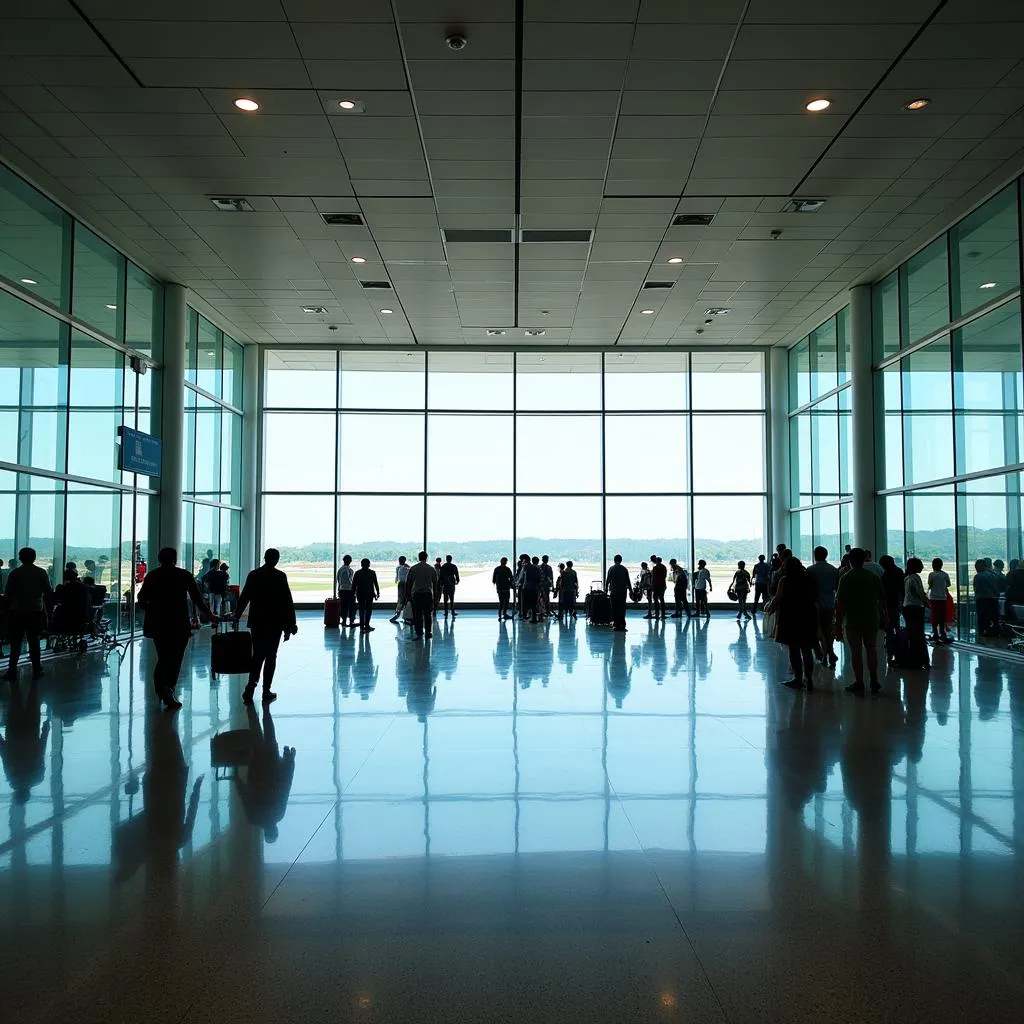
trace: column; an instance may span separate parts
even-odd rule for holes
[[[242,408],[242,446],[241,459],[242,485],[241,498],[242,504],[240,550],[242,564],[236,578],[245,579],[245,574],[259,564],[257,548],[257,507],[259,498],[258,491],[258,449],[259,349],[255,344],[249,344],[244,349]]]
[[[875,474],[875,434],[871,292],[871,285],[859,285],[850,289],[851,383],[852,494],[853,544],[875,550],[878,546],[876,533]]]
[[[784,347],[773,347],[769,353],[769,401],[768,414],[770,437],[770,463],[771,469],[770,492],[770,532],[768,548],[772,549],[779,543],[790,543],[790,519],[789,515],[790,495],[788,393],[788,350]]]
[[[166,284],[165,289],[163,359],[160,386],[162,457],[159,504],[160,511],[159,548],[165,547],[180,548],[182,539],[182,485],[184,458],[184,425],[187,317],[186,288],[177,284]]]

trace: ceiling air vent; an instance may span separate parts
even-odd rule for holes
[[[715,214],[678,214],[673,219],[672,226],[707,226],[711,224],[714,219]]]
[[[389,281],[360,281],[361,286],[365,289],[389,290],[393,287]]]
[[[588,229],[574,230],[557,230],[525,229],[520,232],[520,240],[524,243],[554,243],[558,242],[587,243],[591,241],[592,232]]]
[[[302,311],[307,314],[315,314],[322,315],[327,313],[328,309],[323,306],[317,306],[312,305],[308,306],[303,306]]]
[[[825,203],[826,199],[804,198],[794,198],[788,202],[784,208],[784,212],[805,213],[810,213],[817,212]]]
[[[211,201],[216,208],[224,212],[253,212],[254,209],[247,199],[240,197],[211,197]]]
[[[325,224],[332,226],[360,226],[364,224],[362,216],[357,213],[320,213]]]
[[[510,243],[512,239],[512,231],[508,229],[497,230],[493,229],[444,229],[445,240],[450,243]]]
[[[648,281],[643,284],[643,290],[671,289],[674,282],[654,281]]]

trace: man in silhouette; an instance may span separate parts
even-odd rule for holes
[[[138,593],[137,602],[144,610],[143,636],[152,639],[158,657],[153,672],[153,680],[157,695],[167,709],[176,710],[182,706],[173,694],[191,633],[191,626],[188,599],[205,616],[217,621],[205,600],[193,575],[176,564],[177,551],[166,546],[158,554],[158,566],[148,573]]]
[[[418,555],[418,563],[410,568],[406,582],[406,589],[413,608],[413,619],[414,639],[423,639],[424,633],[429,640],[432,635],[434,594],[437,581],[436,572],[429,562],[427,551],[421,551]]]
[[[492,576],[492,582],[496,588],[498,600],[498,618],[501,622],[511,617],[508,613],[511,594],[514,583],[514,577],[511,569],[508,565],[508,558],[503,556],[500,560],[500,564],[494,569]]]
[[[17,677],[17,667],[23,640],[27,639],[33,672],[31,677],[36,680],[42,676],[39,636],[44,623],[45,613],[45,601],[52,591],[49,577],[45,570],[35,565],[36,551],[29,546],[19,550],[18,559],[21,564],[9,570],[4,591],[7,607],[9,636],[11,645],[8,670],[4,679],[13,683]]]
[[[444,606],[444,616],[447,620],[450,606],[452,618],[456,616],[454,601],[455,589],[460,581],[458,567],[453,561],[453,556],[449,553],[438,571],[441,585],[441,590]]]
[[[268,704],[278,697],[271,689],[279,646],[283,634],[286,641],[297,632],[295,609],[286,574],[277,568],[280,556],[278,549],[270,548],[265,552],[263,565],[249,573],[240,595],[236,613],[237,618],[249,607],[248,625],[252,636],[253,658],[248,681],[243,694],[243,702],[248,705],[253,703],[256,684],[263,674],[263,703]]]
[[[660,556],[653,556],[653,563],[651,571],[653,607],[652,617],[656,618],[665,619],[666,615],[666,607],[665,596],[667,588],[668,570]]]
[[[554,587],[554,573],[547,554],[541,555],[540,567],[542,575],[541,592],[543,603],[544,612],[546,616],[551,615],[550,599],[551,593]]]
[[[354,626],[356,611],[355,593],[353,587],[354,570],[352,568],[352,555],[345,554],[342,560],[343,564],[338,571],[336,577],[339,605],[339,622],[341,627]]]
[[[751,572],[754,585],[754,596],[752,608],[752,613],[756,615],[759,600],[763,606],[767,599],[771,567],[764,554],[760,554]]]
[[[523,619],[529,617],[533,623],[538,623],[537,609],[541,586],[543,585],[543,575],[540,565],[540,559],[536,556],[524,563],[523,578]]]
[[[628,569],[622,564],[622,558],[621,554],[615,554],[613,564],[608,570],[605,583],[612,610],[613,630],[618,631],[626,631],[627,627],[625,622],[627,598],[630,588],[630,578]]]
[[[375,571],[370,568],[371,563],[369,558],[362,558],[361,563],[361,568],[355,572],[353,579],[353,587],[358,599],[360,612],[360,632],[367,633],[374,630],[370,623],[372,613],[373,601],[379,599],[380,593],[378,581]]]
[[[395,573],[395,578],[397,595],[395,612],[390,620],[393,624],[399,622],[401,616],[407,599],[406,584],[409,568],[406,557],[403,555],[398,557],[398,562]]]

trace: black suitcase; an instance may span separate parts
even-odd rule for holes
[[[603,591],[592,591],[588,594],[587,601],[588,605],[587,610],[588,621],[593,625],[610,625],[612,621],[612,611],[609,596]]]
[[[889,654],[896,667],[908,669],[922,667],[919,665],[911,665],[910,648],[909,638],[907,629],[900,627],[890,641],[890,647]]]
[[[215,679],[218,675],[249,673],[252,661],[252,642],[251,633],[247,631],[239,631],[236,620],[231,631],[213,633],[211,640],[211,678]]]

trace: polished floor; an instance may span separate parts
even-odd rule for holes
[[[1018,1021],[1024,989],[1024,667],[950,648],[935,652],[931,677],[890,675],[881,700],[850,698],[823,672],[813,696],[787,691],[783,650],[731,617],[649,624],[635,614],[625,635],[584,626],[498,624],[491,613],[467,612],[439,627],[429,648],[379,616],[372,635],[325,631],[313,615],[283,648],[271,713],[246,713],[239,677],[210,678],[208,633],[198,634],[182,674],[182,712],[156,712],[146,684],[153,662],[147,642],[119,654],[53,661],[39,689],[0,690],[5,782],[0,783],[0,1018],[14,1022],[385,1021]]]

